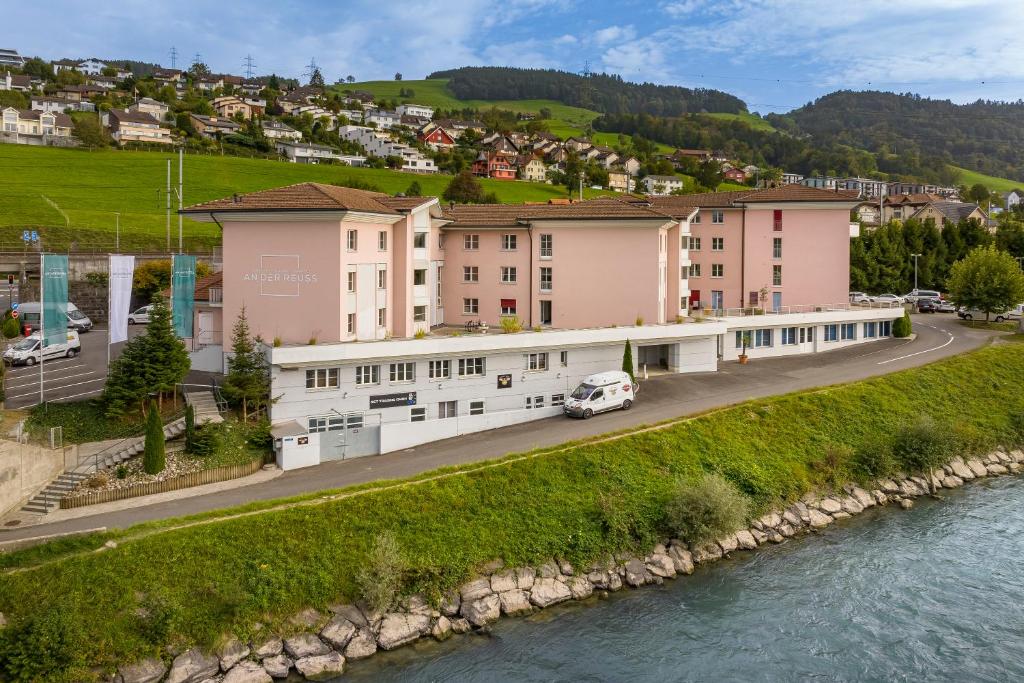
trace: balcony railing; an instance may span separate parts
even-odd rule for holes
[[[704,315],[716,317],[734,317],[784,315],[823,312],[851,311],[871,309],[902,309],[904,305],[894,302],[876,302],[859,304],[844,303],[833,304],[813,304],[793,306],[784,306],[776,308],[764,308],[753,306],[734,308],[695,308],[693,312],[703,311]]]

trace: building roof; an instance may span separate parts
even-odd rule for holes
[[[110,109],[109,114],[120,123],[130,123],[154,125],[159,125],[159,122],[152,116],[149,113],[136,111],[129,111],[118,109]]]
[[[15,74],[11,75],[11,80],[12,86],[24,87],[27,88],[31,87],[31,75]]]
[[[537,220],[582,219],[652,219],[666,222],[672,217],[652,207],[649,203],[635,197],[627,199],[605,197],[574,203],[526,204],[516,205],[480,205],[466,204],[450,206],[443,210],[443,216],[450,221],[449,227],[515,226]]]
[[[649,175],[644,178],[647,179],[651,179],[656,182],[673,182],[682,183],[683,181],[682,177],[671,175]]]
[[[190,116],[206,126],[232,129],[233,130],[241,128],[241,125],[229,118],[223,117],[213,117],[192,113]]]
[[[854,191],[837,191],[794,185],[785,185],[780,187],[757,190],[749,190],[703,193],[673,196],[649,196],[650,203],[655,207],[677,216],[692,208],[713,207],[731,208],[752,203],[791,202],[834,202],[853,203],[858,201],[858,193]]]
[[[26,120],[41,120],[41,116],[53,116],[55,125],[59,127],[64,127],[71,128],[73,125],[73,120],[67,114],[55,112],[50,113],[37,110],[25,109],[16,109],[19,119]]]
[[[935,201],[928,204],[917,211],[914,216],[931,207],[942,215],[944,219],[955,223],[970,217],[972,213],[979,210],[979,205],[972,203],[967,203],[948,201]]]
[[[251,212],[306,211],[356,211],[397,216],[402,212],[434,200],[434,198],[402,197],[392,197],[382,193],[318,183],[306,182],[197,204],[183,209],[181,213],[192,214],[237,211]]]
[[[885,200],[885,204],[926,204],[932,202],[940,202],[946,199],[940,195],[928,193],[914,193],[912,194],[903,194],[895,196],[887,196]]]

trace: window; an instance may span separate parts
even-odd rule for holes
[[[306,389],[322,389],[337,388],[339,385],[339,372],[338,368],[322,368],[306,370]]]
[[[689,247],[689,237],[685,235],[680,237],[680,250],[687,250]]]
[[[364,426],[364,422],[362,414],[348,414],[346,421],[346,429],[359,429]]]
[[[690,266],[682,266],[680,269],[680,279],[688,279]]]
[[[760,329],[755,330],[754,339],[754,347],[770,347],[774,344],[772,342],[773,330],[771,329]]]
[[[350,293],[354,293],[356,290],[357,273],[353,272],[347,272],[347,291]]]
[[[515,283],[517,279],[517,271],[516,267],[503,266],[501,269],[501,283]]]
[[[829,324],[824,326],[824,342],[834,342],[838,340],[838,325],[834,324]]]
[[[516,250],[517,246],[517,234],[504,234],[502,237],[502,250],[508,251],[512,251]]]
[[[413,322],[426,322],[427,314],[427,307],[424,305],[414,306],[413,313]]]
[[[892,321],[881,321],[879,329],[880,335],[878,336],[885,337],[890,337],[892,334]]]
[[[386,327],[386,308],[377,308],[377,327]]]
[[[355,334],[356,316],[353,312],[347,315],[347,328],[348,334]]]
[[[425,249],[427,245],[427,239],[428,233],[424,232],[414,232],[413,243],[414,248],[419,249]]]
[[[724,211],[716,209],[712,211],[712,224],[720,224],[724,223]]]
[[[449,379],[451,376],[449,360],[438,360],[434,361],[429,361],[428,368],[429,379]]]
[[[405,362],[401,363],[394,363],[390,364],[390,368],[389,377],[391,382],[410,382],[415,380],[415,364],[411,362]]]
[[[544,408],[545,400],[544,396],[534,396],[534,408]]]
[[[782,238],[773,238],[773,245],[772,258],[778,259],[782,258]]]
[[[340,416],[317,416],[308,418],[308,432],[314,433],[340,430],[344,428],[344,418]]]
[[[347,251],[356,251],[358,246],[358,234],[357,230],[347,230]]]
[[[543,371],[548,369],[548,353],[544,352],[526,354],[527,358],[526,369],[532,371]]]
[[[554,394],[551,398],[551,406],[560,406],[564,405],[564,394]]]
[[[386,289],[387,285],[387,271],[382,269],[377,271],[377,289]]]
[[[735,348],[743,348],[744,337],[746,336],[748,343],[750,340],[750,331],[735,331]]]
[[[479,278],[478,267],[476,266],[463,266],[463,282],[478,282]]]
[[[464,234],[464,250],[479,250],[479,234]]]
[[[814,342],[815,334],[815,328],[813,327],[806,328],[807,334],[806,339],[808,343]]]
[[[388,233],[385,231],[378,231],[378,251],[387,251],[387,243]]]
[[[712,264],[711,277],[720,278],[724,276],[724,264]]]
[[[380,365],[364,365],[356,367],[356,386],[362,386],[379,384],[379,375]]]
[[[438,419],[445,419],[457,417],[457,401],[443,401],[438,404]]]
[[[691,221],[692,224],[699,224],[701,221],[701,215],[699,211],[694,215],[694,216],[692,220]]]
[[[782,345],[793,345],[797,344],[797,327],[782,328]]]
[[[464,377],[481,376],[485,375],[485,358],[481,357],[465,358],[459,359],[459,376]]]
[[[748,294],[748,306],[757,306],[759,301],[759,292],[755,291],[749,291]]]
[[[514,316],[517,312],[517,305],[515,299],[500,299],[500,315],[505,316]]]
[[[773,286],[782,286],[782,266],[777,264],[772,266],[772,280]]]
[[[690,277],[701,277],[701,265],[695,263],[690,265],[689,273]]]
[[[567,366],[568,362],[568,351],[560,351],[560,364],[563,366]]]
[[[551,291],[552,285],[552,268],[548,267],[540,267],[540,290],[546,292]]]
[[[724,251],[724,237],[712,237],[712,251]]]
[[[553,252],[552,246],[553,242],[551,234],[540,234],[540,258],[552,258]]]
[[[689,251],[700,251],[701,247],[701,237],[695,237],[691,236],[689,242],[690,242],[689,247]]]
[[[413,407],[410,411],[410,422],[422,422],[426,420],[426,407]]]
[[[845,323],[841,325],[841,340],[852,340],[856,339],[856,323]]]
[[[540,325],[552,325],[552,302],[549,300],[542,300],[539,302],[540,306]]]
[[[484,401],[480,400],[475,401],[471,401],[469,405],[469,413],[471,416],[476,415],[480,415],[484,414],[485,410],[485,406]]]
[[[807,330],[812,328],[800,328],[799,335],[799,343],[803,344],[806,340],[806,334]]]
[[[877,338],[877,322],[865,322],[863,325],[863,338]]]
[[[413,282],[414,286],[419,285],[426,285],[426,269],[415,269],[413,273]]]
[[[782,210],[777,209],[773,211],[773,231],[782,231]]]
[[[464,315],[475,315],[479,313],[479,300],[476,298],[463,298],[464,308]]]

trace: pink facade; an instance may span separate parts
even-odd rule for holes
[[[690,286],[692,304],[696,306],[717,308],[746,306],[742,300],[744,219],[744,209],[700,209],[697,222],[691,222],[691,237],[689,253],[691,261],[696,267],[691,269]],[[721,270],[721,275],[714,274],[719,266]],[[722,222],[714,222],[718,217]]]
[[[442,287],[446,323],[454,325],[463,325],[469,322],[485,322],[489,325],[498,325],[502,316],[502,302],[514,302],[515,311],[507,314],[516,316],[529,328],[535,324],[530,305],[537,290],[531,290],[531,233],[524,228],[512,227],[488,228],[445,229]],[[509,237],[514,237],[515,248],[509,249]],[[507,282],[514,275],[515,282]]]

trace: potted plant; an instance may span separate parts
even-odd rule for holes
[[[748,363],[749,358],[746,352],[750,343],[750,331],[743,331],[741,334],[741,352],[738,357],[739,363],[744,364]]]

